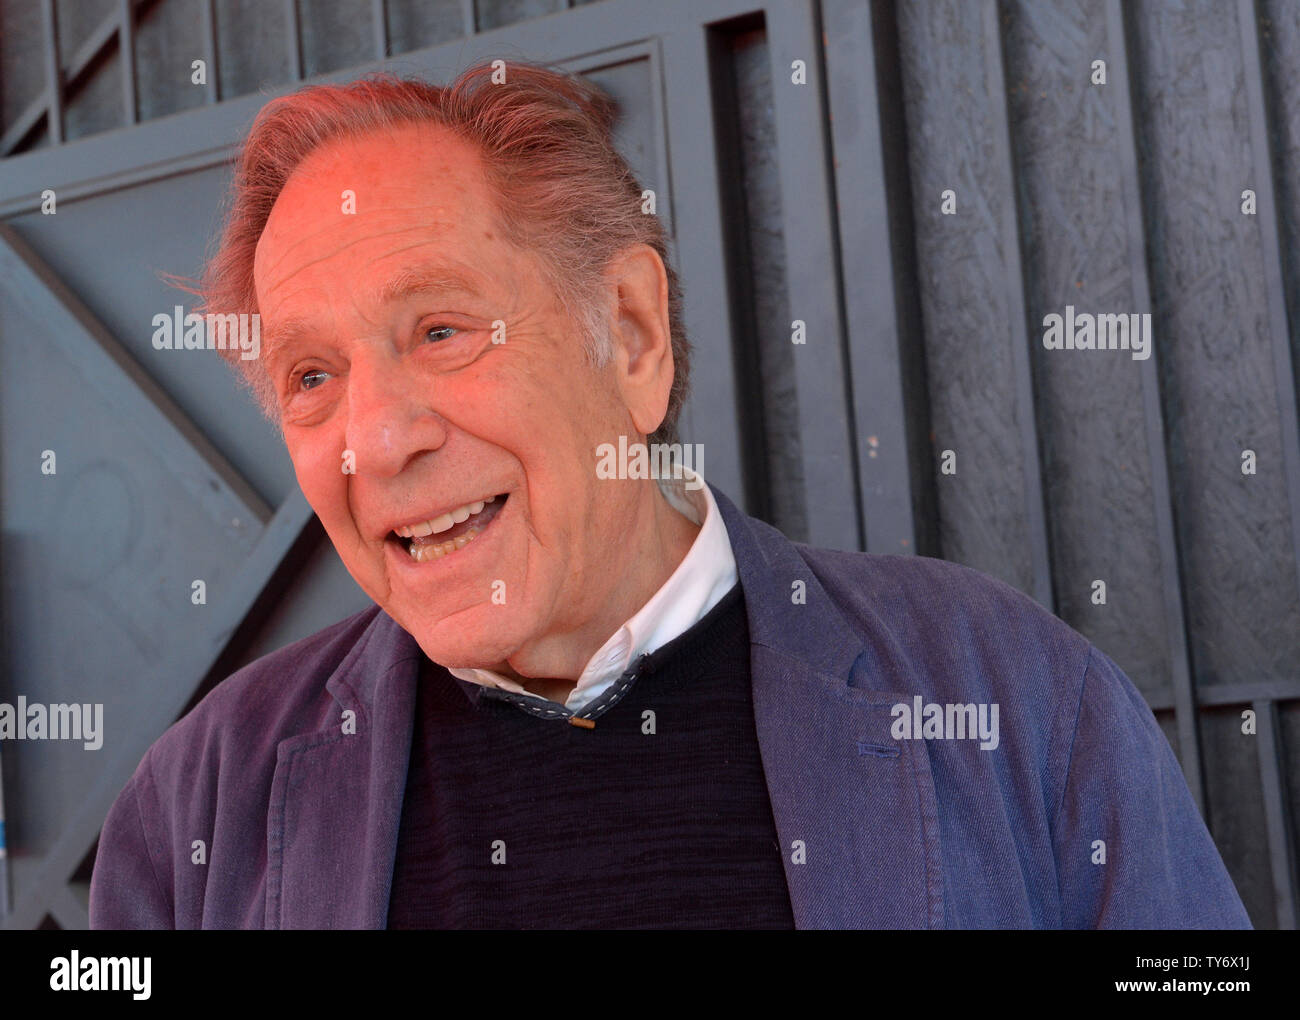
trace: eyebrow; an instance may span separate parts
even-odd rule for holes
[[[437,293],[462,293],[472,296],[479,296],[479,288],[469,277],[447,266],[436,264],[422,264],[400,270],[379,289],[378,293],[371,295],[377,304],[385,304],[418,294]]]
[[[448,266],[435,263],[427,263],[404,268],[367,295],[371,304],[384,305],[404,300],[417,295],[457,293],[473,297],[482,296],[479,288],[471,278]],[[283,347],[300,337],[319,330],[319,325],[306,318],[294,317],[280,322],[266,333],[262,340],[265,364],[269,367]]]

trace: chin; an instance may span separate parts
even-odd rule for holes
[[[524,642],[512,633],[515,629],[503,617],[505,610],[502,606],[486,604],[457,613],[441,621],[420,620],[410,623],[396,617],[397,622],[410,633],[426,656],[433,662],[446,666],[492,669],[513,656]]]

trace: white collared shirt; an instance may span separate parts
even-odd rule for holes
[[[659,479],[659,485],[669,504],[701,528],[688,552],[672,574],[644,606],[620,627],[591,657],[564,704],[576,713],[610,688],[636,658],[660,648],[702,619],[737,582],[737,569],[726,529],[711,491],[697,473],[683,466],[681,479]],[[464,680],[548,701],[504,676],[486,669],[449,667],[449,672]],[[695,490],[685,486],[696,479],[700,480]]]

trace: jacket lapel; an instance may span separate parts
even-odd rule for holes
[[[322,730],[287,739],[279,745],[268,819],[268,875],[265,926],[269,928],[352,928],[381,929],[385,927],[412,735],[420,653],[415,641],[381,610],[325,686],[336,700]]]
[[[797,928],[942,928],[943,907],[937,811],[928,753],[922,741],[897,741],[890,735],[891,707],[908,696],[879,690],[864,643],[849,626],[793,543],[774,529],[741,513],[723,494],[713,488],[731,542],[746,603],[751,634],[751,667],[756,728]]]

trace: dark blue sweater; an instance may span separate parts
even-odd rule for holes
[[[658,927],[793,928],[793,918],[754,724],[749,663],[750,645],[743,596],[738,584],[696,626],[633,665],[631,685],[619,684],[582,714],[595,717],[594,729],[579,728],[563,718],[540,718],[517,707],[520,697],[460,680],[430,663],[422,670],[388,920],[389,928],[617,928]]]

